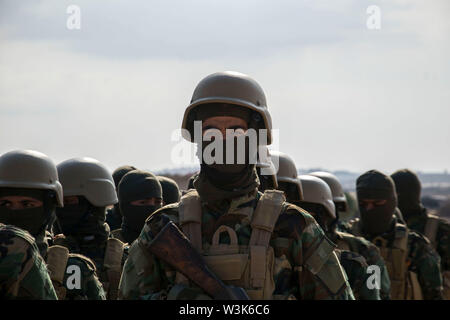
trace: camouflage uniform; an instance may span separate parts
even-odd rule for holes
[[[440,256],[441,260],[441,269],[443,277],[445,299],[450,300],[450,223],[446,220],[435,215],[430,212],[422,205],[420,196],[421,194],[421,183],[418,177],[412,170],[405,169],[395,171],[391,176],[396,185],[399,207],[409,228],[412,230],[422,234],[430,240],[432,246]]]
[[[390,247],[394,239],[404,236],[406,232],[408,237],[407,246],[407,261],[406,263],[408,270],[416,273],[422,290],[423,298],[427,300],[442,299],[442,281],[440,269],[440,258],[432,248],[428,240],[423,236],[415,232],[408,230],[405,225],[398,222],[397,218],[394,218],[394,228],[389,232],[380,236],[386,240],[386,247]],[[376,246],[380,247],[379,237],[371,237],[363,233],[360,218],[355,218],[342,226],[350,233],[359,236],[365,237],[368,241],[373,241]]]
[[[289,174],[283,170],[282,163],[291,163],[292,169],[287,171],[291,171],[292,176],[290,186],[294,185],[297,180],[301,183],[302,187],[301,200],[297,201],[301,207],[310,212],[325,232],[326,236],[337,245],[340,261],[345,270],[356,299],[361,300],[380,300],[380,295],[385,299],[389,297],[389,280],[384,263],[380,256],[377,248],[361,238],[357,238],[351,235],[342,233],[336,231],[337,210],[336,199],[333,199],[333,194],[328,183],[319,177],[311,175],[304,175],[296,176],[297,171],[292,160],[280,153],[280,166],[279,175],[284,172],[284,176],[279,177],[281,181],[287,181]],[[388,287],[381,291],[378,287],[369,288],[366,284],[370,275],[368,272],[368,264],[375,264],[380,265],[381,270],[385,270],[385,277],[388,281],[383,284]],[[281,184],[282,188],[287,190],[286,194],[291,195],[290,198],[300,197],[293,192],[289,192],[289,185],[285,185]],[[284,166],[284,170],[290,166]]]
[[[55,265],[48,263],[48,253],[53,243],[52,235],[48,230],[48,224],[54,221],[55,210],[57,206],[62,207],[63,203],[62,187],[59,181],[56,168],[53,162],[45,155],[35,151],[19,150],[6,153],[0,157],[0,196],[7,197],[25,196],[41,201],[44,205],[31,209],[12,209],[6,205],[0,207],[0,222],[22,228],[32,235],[42,258],[47,262],[49,270],[57,264],[63,275],[71,275],[70,267],[76,264],[74,276],[78,277],[78,270],[81,276],[74,287],[62,279],[56,279],[54,274],[49,274],[57,294],[64,293],[64,299],[106,299],[102,286],[98,280],[92,262],[86,257],[68,254],[67,260],[54,260]],[[61,265],[66,262],[65,268]]]
[[[57,300],[57,296],[44,261],[41,257],[36,244],[33,238],[28,232],[10,225],[0,224],[0,299],[22,299],[45,300]]]
[[[336,243],[339,249],[347,250],[360,255],[365,259],[367,265],[377,265],[380,269],[381,275],[379,298],[383,300],[390,300],[390,281],[388,272],[384,261],[377,247],[366,239],[359,237],[353,235],[345,232],[336,231],[332,234],[327,234],[334,243]],[[364,296],[370,297],[374,293],[369,293]],[[342,264],[345,268],[345,263]],[[365,290],[366,286],[362,289]],[[351,279],[350,275],[348,279]],[[351,285],[353,290],[354,287]]]
[[[369,279],[370,274],[367,272],[368,268],[368,265],[365,258],[357,253],[345,250],[336,249],[338,256],[339,260],[346,273],[350,285],[354,294],[356,300],[380,300],[380,291],[376,288],[371,289],[367,286],[367,282]]]
[[[297,299],[353,299],[353,295],[343,274],[341,267],[334,254],[324,248],[334,248],[333,244],[326,238],[322,230],[308,213],[295,205],[285,203],[274,229],[270,243],[274,249],[276,258],[279,263],[275,268],[275,295],[291,296]],[[130,249],[130,255],[125,264],[121,280],[119,296],[123,299],[158,299],[168,296],[175,283],[175,271],[144,250],[159,231],[170,219],[178,224],[179,204],[174,204],[163,207],[150,216],[146,223],[140,236],[133,244]],[[249,198],[245,196],[231,200],[230,208],[234,208],[222,215],[205,207],[202,208],[202,242],[205,247],[211,244],[212,236],[219,226],[224,225],[228,226],[236,231],[239,245],[248,245],[252,229],[248,221],[250,214],[249,207],[254,210],[261,193]],[[325,284],[329,279],[322,278],[323,274],[315,274],[309,269],[308,258],[312,256],[319,257],[322,253],[325,257],[325,265],[329,268],[327,274],[332,277],[341,277],[341,286],[330,290]],[[176,298],[188,297],[193,298],[191,291],[180,293]],[[229,237],[224,233],[220,240],[221,243],[228,243]],[[145,269],[141,270],[142,266],[141,262],[145,264]],[[145,258],[144,262],[139,258]]]

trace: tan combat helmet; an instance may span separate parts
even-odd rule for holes
[[[274,161],[275,168],[278,168],[277,173],[277,179],[278,183],[283,182],[291,183],[295,185],[298,193],[298,201],[303,200],[303,190],[301,182],[298,178],[298,172],[295,163],[292,158],[288,155],[284,153],[277,151],[271,151],[271,156],[273,163]]]
[[[300,175],[299,178],[301,181],[303,188],[303,201],[306,202],[318,204],[324,206],[326,210],[333,219],[337,218],[336,217],[335,207],[330,187],[321,179],[317,177],[309,175]]]
[[[274,164],[273,164],[269,150],[267,146],[261,145],[263,146],[259,146],[258,155],[256,166],[257,173],[260,178],[260,180],[262,179],[261,175],[263,175],[270,179],[274,189],[278,189],[277,175],[277,171]],[[264,153],[265,156],[261,156],[261,153]]]
[[[333,198],[333,200],[339,211],[347,211],[348,204],[347,203],[347,199],[345,196],[342,186],[337,177],[333,174],[326,172],[321,171],[317,171],[309,174],[309,175],[317,177],[323,180],[327,183],[331,190]]]
[[[0,187],[13,188],[20,188],[50,190],[54,191],[56,195],[56,200],[57,206],[62,207],[63,205],[63,193],[62,186],[58,178],[58,173],[55,164],[49,157],[42,153],[30,150],[18,150],[16,151],[7,152],[0,157]]]
[[[70,159],[58,164],[57,168],[60,179],[64,189],[64,196],[84,196],[93,206],[100,207],[116,204],[118,201],[113,178],[111,174],[105,166],[95,159],[84,157],[86,158],[78,158]]]
[[[272,138],[271,132],[272,126],[272,121],[267,107],[265,94],[257,82],[248,76],[238,72],[227,71],[223,72],[218,72],[210,75],[201,80],[195,89],[190,104],[185,111],[182,125],[182,129],[186,129],[190,133],[190,137],[183,130],[183,137],[189,141],[194,142],[193,122],[197,119],[194,112],[197,107],[201,105],[215,103],[223,103],[241,106],[256,112],[263,119],[264,125],[262,129],[267,129],[267,144],[272,144]]]

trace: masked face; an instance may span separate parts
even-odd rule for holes
[[[247,123],[242,119],[236,117],[220,116],[218,117],[212,117],[205,120],[202,125],[203,131],[203,140],[201,148],[198,149],[198,155],[201,162],[210,168],[218,172],[234,174],[242,172],[247,168],[249,164],[256,164],[257,141],[248,134],[247,127]]]
[[[37,236],[47,225],[54,206],[46,208],[44,204],[44,192],[40,190],[16,189],[11,188],[0,192],[0,222],[6,224],[13,225],[27,231],[34,236]]]
[[[71,196],[73,197],[64,197],[64,208],[56,208],[56,215],[58,219],[59,224],[61,227],[62,231],[65,235],[69,235],[77,233],[86,223],[91,207],[88,201],[83,197]]]
[[[145,221],[151,214],[162,206],[162,199],[156,198],[149,198],[147,199],[137,200],[121,205],[123,212],[123,223],[129,228],[134,231],[139,232],[143,228]]]
[[[395,199],[359,199],[359,208],[361,216],[361,220],[363,225],[364,230],[371,235],[379,235],[384,233],[388,231],[391,225],[393,217],[394,212],[396,207],[396,203]]]
[[[376,170],[371,170],[358,177],[356,185],[357,193],[362,225],[364,232],[374,236],[387,232],[390,228],[393,220],[393,216],[397,205],[397,200],[395,186],[393,180],[388,176]]]

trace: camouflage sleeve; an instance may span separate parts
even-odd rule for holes
[[[24,231],[11,226],[2,226],[0,230],[0,299],[22,299],[45,300],[57,300],[57,296],[47,270],[46,265],[39,253],[39,251],[32,237]]]
[[[442,279],[440,267],[440,257],[432,247],[427,239],[420,235],[414,232],[410,232],[409,237],[411,243],[409,256],[410,266],[410,270],[417,273],[419,282],[421,286],[423,296],[425,300],[438,300],[443,299],[443,294]]]
[[[450,223],[444,219],[440,219],[438,231],[436,237],[436,242],[438,243],[437,247],[437,251],[441,258],[441,263],[442,271],[450,271]]]
[[[369,283],[371,274],[367,271],[368,265],[364,257],[357,253],[349,251],[343,250],[339,250],[340,261],[347,275],[349,283],[351,287],[355,297],[358,300],[380,300],[380,290],[373,284],[369,288]]]
[[[349,285],[345,274],[334,250],[335,246],[325,235],[323,231],[311,215],[305,211],[295,206],[291,206],[280,216],[274,232],[277,237],[281,237],[288,238],[290,243],[287,249],[287,257],[293,269],[298,271],[297,286],[292,293],[299,299],[321,300],[325,299],[344,300],[353,300],[354,297]]]
[[[168,291],[175,281],[175,272],[168,266],[149,253],[145,249],[164,226],[171,220],[177,223],[178,219],[176,214],[171,214],[170,206],[165,206],[163,212],[161,209],[152,214],[147,220],[139,237],[129,248],[128,253],[128,257],[124,266],[119,286],[119,299],[165,299]]]
[[[102,285],[97,276],[94,263],[84,256],[77,254],[70,254],[67,264],[66,271],[64,278],[64,286],[66,289],[66,300],[106,300],[106,295],[103,289]]]
[[[383,300],[390,300],[390,280],[388,271],[384,260],[381,255],[379,250],[376,245],[361,237],[354,236],[352,237],[345,237],[346,240],[352,243],[352,250],[353,250],[359,253],[365,258],[368,265],[375,265],[379,267],[381,279],[380,280],[380,298]]]

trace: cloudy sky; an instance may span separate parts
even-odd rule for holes
[[[389,173],[402,166],[424,171],[442,171],[450,168],[450,1],[446,0],[377,0],[279,0],[213,1],[209,0],[111,1],[90,0],[50,1],[0,0],[0,154],[15,149],[34,149],[48,154],[57,163],[72,157],[87,156],[100,160],[112,170],[125,163],[152,170],[192,165],[175,161],[171,153],[181,142],[172,140],[174,130],[180,127],[184,111],[190,100],[195,85],[205,76],[216,71],[235,70],[248,74],[257,80],[265,90],[274,128],[279,130],[279,150],[290,154],[300,168],[318,167],[359,171],[377,168]],[[67,26],[69,4],[80,7],[80,29],[69,30]],[[369,29],[367,8],[375,4],[381,11],[380,29]]]

